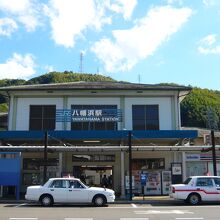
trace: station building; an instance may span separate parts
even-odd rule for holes
[[[147,195],[168,195],[171,182],[180,182],[192,173],[192,163],[196,161],[193,172],[201,175],[208,171],[208,165],[204,167],[197,166],[201,151],[205,148],[204,144],[196,146],[195,141],[198,136],[198,130],[181,130],[180,103],[192,88],[183,86],[154,85],[114,82],[73,82],[68,83],[14,86],[0,88],[0,93],[8,98],[9,102],[8,125],[8,131],[0,131],[0,162],[7,159],[20,158],[20,169],[15,169],[19,174],[20,178],[17,187],[23,194],[29,185],[42,184],[46,168],[47,178],[69,175],[81,178],[86,184],[98,186],[102,184],[102,179],[105,174],[108,179],[108,187],[113,188],[118,196],[126,197],[131,186],[128,173],[132,173],[132,193],[139,195],[143,193]],[[11,168],[6,166],[0,170],[0,176],[9,172]],[[17,184],[18,183],[4,183],[0,182],[2,186]],[[146,177],[147,181],[143,184],[141,175]],[[47,150],[45,156],[45,147]]]

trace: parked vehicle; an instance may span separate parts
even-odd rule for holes
[[[175,198],[173,199],[183,200],[192,205],[196,205],[203,201],[220,201],[220,177],[218,176],[193,176],[186,179],[186,181],[182,184],[175,184],[171,185],[171,190],[170,197]]]
[[[27,187],[25,198],[26,200],[40,202],[44,206],[51,206],[55,203],[92,203],[97,206],[103,206],[107,203],[114,202],[115,198],[115,193],[113,190],[104,188],[94,187],[89,187],[82,183],[79,179],[70,177],[71,178],[52,178],[47,181],[43,186],[31,186]]]

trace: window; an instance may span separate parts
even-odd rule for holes
[[[165,159],[163,158],[151,158],[147,159],[133,159],[132,162],[132,169],[135,170],[151,170],[164,169],[165,167]]]
[[[95,162],[107,162],[105,161],[111,162],[115,162],[115,155],[79,155],[76,154],[72,155],[72,160],[73,162],[80,161]]]
[[[29,130],[54,130],[55,128],[55,122],[56,110],[56,106],[54,105],[30,105],[30,115],[29,126]]]
[[[215,183],[216,187],[220,187],[220,178],[213,178]]]
[[[157,105],[133,105],[132,107],[132,111],[133,129],[136,130],[159,130],[159,106]]]
[[[24,158],[23,161],[23,170],[30,170],[34,171],[35,170],[39,171],[41,166],[43,166],[44,162],[44,159],[42,158]],[[56,158],[49,158],[48,157],[47,162],[48,167],[51,166],[58,166],[59,160]]]
[[[183,183],[183,184],[188,185],[192,178],[187,178]]]
[[[103,121],[105,122],[72,122],[71,125],[71,130],[117,130],[117,122],[107,121]],[[95,110],[101,110],[103,111],[107,109],[110,110],[110,109],[117,110],[117,105],[73,105],[72,104],[71,109],[78,110]]]
[[[23,173],[23,184],[28,186],[33,185],[40,185],[41,183],[40,173]]]
[[[69,180],[69,188],[84,188],[84,186],[79,182],[75,180],[71,180],[70,182]]]
[[[211,178],[198,178],[196,184],[196,186],[213,186],[213,183]]]
[[[54,180],[50,186],[50,188],[66,188],[66,180]]]

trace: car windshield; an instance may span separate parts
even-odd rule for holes
[[[192,178],[187,178],[183,183],[183,184],[188,185]]]

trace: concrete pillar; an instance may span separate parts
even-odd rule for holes
[[[121,151],[121,198],[125,198],[125,178],[124,173],[125,175],[124,159],[125,155],[124,157],[124,153],[125,152]]]
[[[183,176],[182,174],[183,178],[183,182],[186,178],[186,159],[185,152],[182,152],[182,172]]]
[[[59,174],[60,178],[62,174],[62,167],[63,157],[63,153],[61,152],[59,152],[59,172],[58,170]]]

